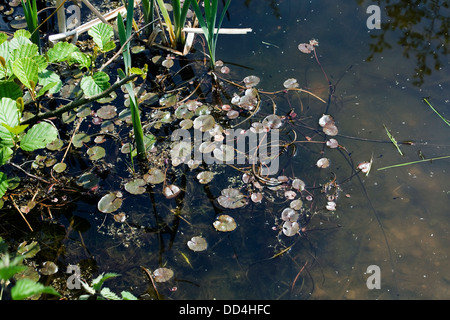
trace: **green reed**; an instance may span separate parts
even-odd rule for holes
[[[158,7],[162,15],[168,31],[171,47],[180,50],[182,50],[185,44],[185,33],[182,29],[185,27],[186,19],[191,0],[186,0],[182,6],[180,0],[172,0],[171,2],[173,10],[172,20],[164,4],[164,0],[156,0],[158,4]]]
[[[223,9],[220,17],[217,22],[218,10],[218,0],[204,0],[204,14],[203,16],[198,3],[196,0],[192,0],[191,3],[200,25],[206,38],[207,43],[210,57],[210,64],[211,68],[214,68],[216,59],[215,58],[216,49],[219,32],[221,26],[227,10],[232,0],[227,0]]]
[[[24,12],[25,17],[27,24],[29,30],[32,35],[31,38],[32,42],[38,46],[39,50],[40,53],[41,51],[40,38],[40,33],[38,27],[39,26],[38,21],[37,5],[36,0],[26,0],[26,2],[23,1],[25,0],[21,0],[22,5]]]

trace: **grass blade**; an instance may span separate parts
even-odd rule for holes
[[[397,149],[401,156],[403,156],[404,155],[401,150],[396,140],[392,135],[385,125],[383,124],[384,127],[389,138],[394,145]]]
[[[443,117],[430,103],[425,97],[424,100],[428,105],[442,120],[449,126],[450,126],[450,122]]]
[[[426,159],[415,161],[404,163],[397,164],[380,168],[376,169],[379,171],[392,168],[405,166],[420,163],[430,161],[434,161],[443,159],[450,158],[450,155],[446,156],[443,156],[434,158]]]

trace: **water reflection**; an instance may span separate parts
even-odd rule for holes
[[[414,80],[412,83],[417,86],[421,86],[424,82],[426,76],[430,76],[434,70],[439,72],[447,60],[449,39],[450,21],[450,17],[449,2],[444,0],[441,1],[437,0],[432,1],[426,0],[415,1],[413,2],[405,0],[395,1],[386,0],[377,2],[382,9],[381,25],[381,29],[374,32],[370,36],[372,40],[370,44],[370,54],[367,60],[369,61],[373,60],[374,56],[392,48],[395,43],[403,48],[403,56],[408,59],[415,59],[416,65],[412,76]],[[366,8],[365,0],[357,0],[358,4]]]

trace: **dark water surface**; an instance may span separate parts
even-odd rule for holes
[[[188,176],[183,204],[167,200],[157,193],[137,196],[127,195],[125,210],[131,226],[115,223],[98,212],[96,202],[87,200],[74,203],[71,214],[86,219],[90,224],[70,236],[60,257],[63,264],[79,264],[86,273],[118,272],[123,276],[107,282],[113,291],[127,290],[138,296],[148,294],[154,297],[153,287],[139,267],[144,266],[150,270],[165,266],[175,271],[175,280],[158,285],[159,294],[171,299],[448,299],[450,279],[448,256],[450,246],[448,209],[450,204],[449,159],[427,162],[380,171],[376,169],[394,164],[420,160],[419,152],[428,158],[450,155],[449,127],[422,101],[425,96],[446,119],[450,117],[448,46],[449,11],[441,0],[441,7],[433,7],[434,1],[421,1],[417,7],[409,8],[406,1],[397,1],[400,7],[388,6],[381,0],[381,30],[369,30],[366,24],[368,3],[349,1],[245,0],[233,0],[223,27],[253,28],[249,35],[220,35],[216,56],[231,68],[229,78],[239,81],[250,74],[262,78],[258,88],[268,92],[282,90],[285,79],[296,78],[300,86],[327,100],[330,88],[327,77],[334,90],[328,105],[305,95],[278,95],[276,101],[278,114],[283,115],[292,110],[300,117],[316,123],[326,110],[333,116],[339,129],[337,139],[352,157],[335,150],[299,145],[296,156],[288,160],[283,169],[285,174],[303,179],[309,187],[319,186],[335,174],[340,187],[336,211],[331,212],[322,207],[314,207],[312,218],[302,237],[288,239],[273,228],[286,204],[269,203],[223,212],[232,215],[239,227],[231,233],[219,233],[211,226],[218,209],[210,202],[229,181],[220,181],[209,189],[203,189],[193,182],[195,176]],[[209,242],[207,251],[196,253],[186,248],[186,241],[200,234]],[[369,289],[366,282],[368,266],[380,267],[380,289]],[[317,54],[323,71],[313,55],[300,53],[297,46],[312,39],[318,40]],[[351,176],[356,165],[374,158],[370,175]],[[398,141],[414,141],[415,145],[401,145],[402,156],[388,139],[384,124]],[[314,164],[323,155],[331,160],[330,168],[319,170]],[[260,113],[271,113],[272,103],[267,94]],[[151,229],[163,220],[169,226],[158,233]],[[63,215],[60,222],[67,227],[69,223]],[[291,245],[290,251],[277,255],[286,247]],[[181,208],[181,215],[172,214]]]

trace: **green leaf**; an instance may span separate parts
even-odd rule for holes
[[[13,300],[22,300],[30,297],[35,295],[44,293],[51,294],[58,296],[60,295],[54,288],[50,287],[44,285],[25,278],[18,281],[15,286],[11,290],[11,296]]]
[[[59,75],[54,72],[49,70],[44,70],[46,71],[41,72],[38,74],[39,78],[38,83],[44,87],[52,83],[57,83],[51,87],[47,87],[47,91],[48,90],[50,94],[54,94],[60,91],[61,88],[63,84],[59,76]]]
[[[5,281],[11,279],[14,275],[23,271],[27,269],[27,267],[18,265],[19,266],[10,266],[12,265],[8,266],[2,267],[0,269],[0,279]]]
[[[111,39],[114,35],[113,28],[112,26],[104,23],[100,23],[92,27],[88,32],[88,34],[92,37],[94,41],[101,50],[102,52],[106,52],[111,50],[115,48],[115,44]]]
[[[97,95],[101,93],[110,87],[109,78],[108,74],[107,74],[103,72],[98,72],[91,76],[84,76],[81,81],[80,85],[83,91],[87,97],[89,97]]]
[[[116,277],[120,276],[120,274],[114,273],[105,273],[107,274],[102,274],[100,275],[92,281],[92,288],[97,291],[99,291],[101,288],[104,282],[110,278]]]
[[[134,295],[127,291],[122,291],[121,294],[122,300],[139,300]]]
[[[0,98],[6,97],[15,100],[18,98],[23,96],[23,93],[21,89],[20,85],[13,81],[0,81]]]
[[[29,31],[25,29],[19,29],[21,30],[17,30],[14,34],[14,38],[16,38],[22,36],[28,39],[32,38],[31,37],[31,35],[30,31]]]
[[[14,127],[12,127],[5,123],[2,123],[2,127],[3,126],[10,132],[14,135],[16,135],[16,136],[23,132],[28,126],[28,124],[24,125],[18,125]]]
[[[4,197],[2,196],[6,193],[8,186],[8,179],[6,175],[2,172],[0,172],[0,197]]]
[[[67,60],[70,66],[71,65],[75,63],[80,65],[81,68],[86,67],[88,70],[91,65],[91,59],[88,55],[81,52],[75,51],[70,54]]]
[[[21,58],[30,57],[30,58],[38,55],[38,46],[32,43],[28,43],[23,45],[18,48],[13,50],[11,54],[11,59],[14,61]]]
[[[32,58],[24,57],[25,58],[20,58],[14,61],[12,68],[14,73],[19,80],[28,88],[32,88],[37,84],[38,78],[38,72],[39,70],[38,65]],[[31,84],[34,83],[34,85]]]
[[[33,151],[37,149],[45,148],[47,144],[57,139],[58,135],[58,132],[56,128],[50,124],[46,122],[40,122],[32,127],[21,140],[20,146],[23,150],[28,151]]]
[[[47,55],[49,62],[59,62],[67,60],[73,52],[76,52],[80,50],[74,45],[70,43],[64,42],[58,42],[58,43],[54,45],[55,46],[47,51]]]
[[[101,295],[106,298],[110,300],[120,300],[122,299],[118,296],[108,288],[103,288],[100,292]]]
[[[2,147],[0,147],[0,166],[5,164],[12,156],[13,152],[11,148],[4,146]]]
[[[27,37],[23,36],[15,36],[9,43],[10,50],[12,51],[12,50],[20,48],[20,47],[28,44],[32,44],[32,43]]]
[[[2,98],[0,101],[0,124],[6,124],[11,127],[16,127],[19,123],[19,113],[17,108],[16,101],[9,98]],[[13,141],[14,135],[6,128],[2,125],[0,125],[0,147],[4,146],[9,147],[13,147]]]

